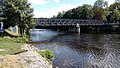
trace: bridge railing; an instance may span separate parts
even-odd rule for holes
[[[113,25],[116,23],[108,23],[108,21],[104,20],[88,20],[74,19],[61,19],[47,18],[38,18],[36,19],[35,17],[34,21],[38,24],[35,25],[44,26],[75,26],[76,24],[83,25]]]

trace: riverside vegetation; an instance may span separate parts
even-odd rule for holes
[[[38,51],[39,54],[48,59],[48,61],[52,61],[52,60],[54,57],[54,55],[52,51],[48,49],[47,49],[43,51]]]

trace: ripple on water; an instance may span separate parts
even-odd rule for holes
[[[57,35],[57,36],[52,38],[50,41],[41,43],[40,44],[36,44],[34,45],[40,49],[47,49],[45,48],[52,50],[54,53],[55,57],[53,61],[54,67],[54,68],[58,67],[59,68],[119,68],[120,66],[120,35],[118,34],[83,34],[79,35],[75,34],[65,34],[67,35],[63,34],[65,35]]]

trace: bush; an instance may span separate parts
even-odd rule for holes
[[[52,51],[47,49],[43,50],[45,51],[39,51],[38,53],[44,57],[50,60],[51,62],[54,57],[54,55]]]

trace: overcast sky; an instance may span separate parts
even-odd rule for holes
[[[57,12],[62,12],[63,10],[66,11],[73,8],[77,7],[83,4],[88,4],[93,5],[96,0],[28,0],[29,3],[31,3],[31,6],[34,10],[33,15],[34,13],[34,17],[38,18],[42,17],[47,18],[53,17],[51,16],[56,15],[59,13]],[[115,0],[105,0],[108,1],[109,5],[115,2],[113,1]]]

